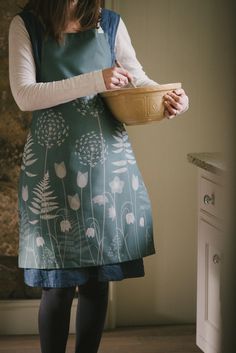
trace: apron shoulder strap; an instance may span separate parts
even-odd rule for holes
[[[40,70],[41,56],[42,44],[44,32],[44,28],[42,24],[38,19],[31,11],[24,10],[17,14],[23,19],[27,31],[30,37],[36,68],[36,81],[39,82],[40,80]]]
[[[32,46],[33,53],[36,67],[36,81],[40,83],[40,71],[41,55],[43,38],[45,31],[43,25],[39,19],[35,16],[33,12],[26,10],[24,10],[17,14],[23,19],[26,29],[29,34]],[[120,15],[111,10],[103,9],[102,8],[101,21],[100,23],[103,30],[107,35],[112,57],[112,65],[115,61],[115,40],[118,27],[120,19]]]
[[[120,15],[113,11],[106,9],[102,9],[101,17],[101,21],[100,23],[103,30],[108,36],[108,39],[110,47],[112,57],[112,61],[114,65],[115,59],[115,40],[118,27],[120,20]]]

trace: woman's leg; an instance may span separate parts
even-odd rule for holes
[[[100,282],[96,279],[91,278],[84,284],[79,286],[79,291],[77,311],[76,322],[76,353],[97,353],[99,346],[105,322],[108,302],[109,282]]]
[[[72,302],[75,295],[75,287],[70,287],[66,288],[43,288],[39,311],[38,320],[38,325],[40,338],[41,350],[42,353],[65,353],[66,349],[66,345],[68,337],[71,309]]]

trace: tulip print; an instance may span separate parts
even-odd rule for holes
[[[79,195],[76,193],[74,196],[68,195],[68,199],[70,208],[75,211],[77,211],[80,207],[80,202]]]
[[[144,222],[145,224],[144,219],[144,217],[142,217],[144,216],[140,217],[139,221],[139,225],[142,227],[144,227]]]
[[[127,213],[126,216],[126,220],[127,224],[133,224],[135,222],[135,218],[133,213],[131,212],[132,213]]]
[[[124,181],[123,181],[117,176],[115,176],[113,180],[110,182],[109,183],[112,193],[122,193],[124,185]]]
[[[54,165],[55,171],[57,176],[61,179],[65,178],[66,174],[66,170],[65,163],[63,162],[59,163],[54,163]]]
[[[86,186],[88,182],[88,172],[82,173],[79,171],[78,170],[77,179],[77,185],[81,188],[87,187]]]
[[[62,220],[60,223],[60,227],[62,232],[64,232],[64,233],[69,231],[72,227],[71,228],[71,224],[69,220]]]
[[[137,175],[136,177],[133,173],[132,178],[132,187],[134,191],[137,191],[139,187],[139,180]]]
[[[26,185],[27,186],[22,186],[22,199],[26,202],[28,199],[28,186]]]
[[[45,243],[44,238],[40,236],[36,237],[36,245],[39,247],[43,247]]]

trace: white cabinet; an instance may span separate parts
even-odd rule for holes
[[[222,202],[223,188],[220,177],[203,169],[198,168],[198,258],[197,281],[197,345],[206,353],[220,353],[221,327],[220,303],[221,291],[221,265],[223,257],[223,239],[224,241]]]

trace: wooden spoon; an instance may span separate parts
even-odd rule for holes
[[[130,84],[133,88],[136,88],[137,87],[134,83],[129,77],[128,80]],[[117,67],[125,69],[123,67],[119,62],[120,61],[115,60],[115,63]]]

